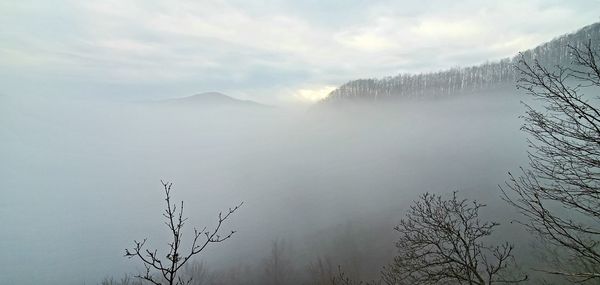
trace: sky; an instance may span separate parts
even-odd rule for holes
[[[600,20],[600,0],[509,0],[497,1],[475,0],[406,0],[402,1],[380,0],[274,0],[258,1],[242,0],[224,1],[202,0],[191,1],[125,0],[92,1],[66,0],[0,0],[0,95],[19,96],[65,96],[127,101],[150,100],[187,96],[202,92],[217,91],[239,98],[277,105],[313,102],[325,96],[337,86],[354,79],[391,76],[401,73],[418,73],[477,64],[507,57]]]

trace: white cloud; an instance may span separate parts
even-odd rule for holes
[[[133,88],[148,96],[157,96],[156,86],[160,84],[160,96],[166,91],[194,93],[210,89],[247,95],[264,102],[281,100],[281,94],[307,99],[322,96],[325,86],[335,86],[351,79],[392,75],[398,72],[417,72],[437,70],[460,65],[468,65],[512,55],[519,51],[598,20],[596,12],[600,2],[589,0],[557,1],[553,0],[461,1],[426,0],[416,1],[344,1],[344,5],[325,2],[314,4],[282,0],[271,0],[267,6],[247,1],[165,1],[157,0],[135,1],[79,1],[63,0],[49,5],[44,1],[22,4],[2,4],[0,21],[4,29],[0,31],[0,70],[25,77],[32,73],[53,78],[57,89],[68,89],[70,85],[86,81],[107,82],[106,90],[95,90],[98,94],[128,92]],[[10,93],[28,80],[0,80],[0,92]]]
[[[335,90],[336,86],[318,86],[320,87],[307,88],[299,89],[294,95],[296,100],[304,102],[316,102],[321,100],[325,98],[334,90]]]
[[[428,38],[441,41],[446,40],[453,40],[462,41],[470,38],[481,37],[481,34],[485,33],[481,26],[479,26],[477,22],[466,20],[448,20],[432,18],[421,20],[418,24],[410,28],[410,32],[415,36],[419,38]]]

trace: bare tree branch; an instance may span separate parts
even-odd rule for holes
[[[600,115],[598,91],[600,80],[599,59],[596,46],[590,41],[583,46],[569,46],[573,62],[571,66],[556,66],[552,68],[544,66],[535,60],[531,61],[522,56],[517,68],[521,75],[517,85],[543,104],[542,111],[527,105],[522,130],[531,136],[529,143],[529,168],[523,169],[521,175],[517,176],[509,173],[509,180],[502,189],[504,199],[522,213],[528,219],[520,222],[528,229],[553,245],[567,249],[571,260],[580,260],[584,263],[595,265],[580,272],[569,272],[562,270],[544,270],[550,273],[564,276],[576,282],[594,279],[600,282],[600,199]],[[585,96],[585,92],[594,92],[595,96]]]
[[[514,259],[512,254],[513,246],[507,243],[496,245],[486,245],[481,240],[491,235],[493,231],[499,224],[495,222],[481,221],[479,217],[479,209],[486,206],[475,201],[459,200],[455,191],[450,199],[444,199],[438,195],[425,193],[410,208],[406,216],[395,229],[401,234],[396,244],[398,253],[391,265],[383,270],[383,281],[387,284],[475,284],[518,283],[526,280],[527,276],[516,278],[508,278],[505,273],[514,265]]]
[[[182,200],[178,209],[175,203],[171,203],[171,193],[172,183],[161,181],[165,194],[166,208],[163,214],[165,220],[165,224],[170,231],[171,239],[168,252],[165,256],[166,260],[160,257],[157,250],[150,250],[145,248],[146,239],[140,242],[134,240],[134,248],[125,250],[125,256],[129,258],[136,258],[142,261],[145,268],[144,274],[138,274],[136,277],[156,285],[168,284],[171,285],[186,285],[191,283],[192,279],[184,279],[178,274],[181,268],[194,256],[202,252],[209,244],[222,242],[230,238],[236,231],[232,231],[224,237],[219,235],[222,224],[237,210],[241,207],[242,203],[233,208],[228,209],[225,215],[219,212],[217,224],[213,230],[206,230],[206,227],[199,231],[194,228],[194,235],[190,249],[188,253],[183,254],[181,249],[182,243],[183,228],[187,219],[183,217],[184,205]],[[200,239],[203,235],[205,237],[204,242]]]

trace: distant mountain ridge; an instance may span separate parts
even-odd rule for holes
[[[219,92],[205,92],[186,97],[164,100],[163,102],[174,104],[178,104],[191,106],[195,105],[214,106],[267,106],[257,102],[249,100],[243,100],[232,97]]]
[[[449,96],[460,93],[482,91],[508,85],[514,85],[517,75],[514,65],[518,62],[519,57],[516,55],[511,58],[506,58],[499,61],[476,66],[457,68],[431,73],[413,74],[400,74],[396,76],[379,79],[360,79],[347,82],[330,93],[322,102],[327,103],[339,101],[357,100],[377,100],[411,98],[424,98]],[[539,46],[521,53],[527,59],[537,59],[543,64],[551,66],[559,64],[564,66],[572,63],[567,45],[582,46],[590,40],[600,44],[600,23],[595,23],[570,34],[563,35]]]

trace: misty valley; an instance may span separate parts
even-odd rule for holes
[[[202,90],[188,96],[133,99],[93,96],[0,93],[0,179],[2,186],[0,205],[0,284],[99,284],[106,285],[159,284],[320,284],[598,284],[600,280],[600,170],[599,56],[600,24],[594,23],[503,59],[428,72],[406,72],[377,79],[357,79],[338,86],[317,102],[298,106],[280,105],[219,91]]]
[[[526,141],[519,131],[520,98],[508,91],[503,96],[463,97],[440,101],[413,102],[386,106],[353,106],[351,110],[313,110],[286,112],[276,109],[215,108],[128,103],[120,104],[77,102],[38,102],[4,98],[3,113],[10,112],[10,124],[2,139],[10,163],[4,165],[3,173],[14,173],[4,180],[12,189],[27,189],[6,194],[3,207],[5,223],[15,230],[5,234],[5,240],[15,252],[45,252],[45,258],[36,262],[31,256],[20,256],[23,261],[5,260],[2,267],[11,272],[20,271],[25,275],[32,265],[39,268],[39,281],[65,277],[52,275],[63,267],[78,268],[79,274],[100,278],[109,273],[134,271],[135,267],[122,256],[122,250],[134,238],[148,235],[157,246],[162,246],[165,233],[160,219],[163,202],[160,179],[173,181],[175,198],[185,201],[190,224],[201,226],[213,222],[218,212],[243,201],[244,205],[227,226],[238,231],[239,236],[207,252],[207,267],[260,265],[273,241],[281,240],[292,247],[300,275],[309,262],[326,257],[337,263],[351,258],[371,261],[356,265],[367,274],[378,273],[380,263],[390,257],[394,235],[392,229],[406,206],[422,192],[451,192],[456,190],[484,200],[498,201],[497,185],[504,182],[507,170],[516,170],[524,161]],[[499,203],[487,210],[492,214],[494,206],[499,211],[506,206]],[[355,251],[356,256],[343,256],[350,250]],[[38,227],[32,228],[25,221],[35,222]],[[45,107],[30,112],[36,105]],[[94,252],[92,259],[84,252]],[[338,244],[348,242],[347,249]],[[56,260],[49,265],[46,259]]]

